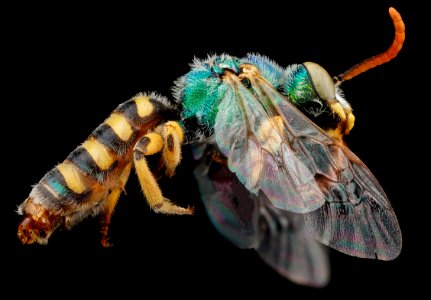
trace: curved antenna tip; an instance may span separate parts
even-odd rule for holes
[[[395,16],[399,16],[400,18],[400,15],[398,11],[393,7],[390,7],[389,9],[389,13],[391,16],[393,20]]]
[[[393,7],[389,7],[389,12],[390,14],[397,13],[397,10]]]
[[[343,81],[348,80],[370,69],[387,62],[393,59],[398,54],[402,47],[405,40],[405,25],[399,12],[395,8],[391,7],[389,9],[389,13],[393,23],[395,31],[395,35],[392,43],[390,47],[385,51],[379,54],[369,58],[354,66],[345,72],[339,75],[334,77],[334,81],[336,85],[340,85]]]
[[[403,32],[405,31],[405,27],[404,23],[400,14],[394,7],[390,7],[389,9],[389,13],[392,20],[395,26],[396,33],[397,32]]]

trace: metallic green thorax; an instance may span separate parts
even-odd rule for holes
[[[306,69],[303,65],[293,65],[287,68],[285,77],[286,79],[284,86],[284,91],[286,95],[295,105],[299,105],[319,98],[316,94],[314,90],[313,86],[310,80],[309,75]]]
[[[220,100],[223,99],[226,89],[221,78],[226,69],[236,73],[240,71],[237,57],[225,56],[212,57],[202,62],[197,62],[190,72],[181,79],[183,86],[181,93],[181,100],[183,108],[182,115],[182,119],[187,119],[192,117],[196,117],[200,123],[208,128],[212,128],[214,126]]]
[[[218,102],[223,98],[226,88],[221,84],[220,79],[213,76],[206,71],[193,71],[186,75],[187,84],[184,90],[182,106],[183,104],[182,118],[185,119],[196,116],[202,124],[205,124],[211,128],[214,124],[218,109]]]
[[[306,109],[311,105],[320,105],[317,111],[321,111],[322,104],[317,94],[314,89],[309,73],[304,65],[292,65],[284,69],[274,62],[266,57],[255,54],[250,54],[241,59],[229,55],[213,56],[209,57],[205,60],[195,60],[189,73],[178,79],[174,88],[174,95],[181,106],[180,113],[181,114],[180,123],[185,131],[188,141],[193,141],[204,137],[208,137],[212,134],[221,102],[224,98],[229,87],[223,80],[223,76],[227,71],[238,75],[242,72],[241,67],[242,64],[253,64],[259,71],[260,75],[266,79],[270,84],[275,89],[300,109]]]

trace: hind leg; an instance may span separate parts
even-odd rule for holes
[[[108,232],[112,214],[113,214],[115,207],[127,181],[131,170],[132,163],[129,163],[125,168],[120,176],[119,185],[111,190],[108,195],[107,199],[105,201],[104,207],[101,212],[101,220],[102,224],[101,233],[101,242],[102,246],[107,247],[113,246],[108,241]]]
[[[154,132],[145,135],[136,143],[134,150],[134,163],[136,172],[143,192],[149,205],[154,211],[166,214],[189,215],[193,214],[193,209],[189,207],[185,208],[176,205],[162,195],[162,192],[148,166],[145,156],[154,154],[163,151],[162,154],[168,175],[172,175],[181,158],[180,148],[182,140],[182,130],[179,136],[177,129],[181,130],[178,124],[174,122],[169,122],[164,124]]]

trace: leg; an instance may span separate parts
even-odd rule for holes
[[[165,142],[162,151],[162,156],[164,164],[166,170],[165,174],[169,177],[173,176],[176,168],[181,160],[181,145],[183,141],[183,133],[180,127],[177,122],[170,121],[160,126],[155,130],[157,131]]]
[[[350,107],[350,106],[345,107],[341,105],[341,103],[336,100],[327,100],[328,105],[331,110],[340,120],[340,121],[336,129],[332,130],[328,130],[327,133],[337,139],[342,140],[342,136],[348,134],[354,126],[355,118]]]
[[[110,192],[106,201],[106,206],[102,212],[101,219],[102,217],[101,239],[101,243],[103,247],[109,247],[113,245],[108,242],[108,231],[111,218],[113,212],[122,191],[120,188],[115,188]]]
[[[113,212],[120,196],[128,179],[131,169],[132,163],[129,163],[124,169],[120,176],[119,181],[119,185],[111,190],[108,195],[103,209],[101,213],[102,222],[101,235],[101,242],[102,246],[106,247],[113,246],[108,241],[108,231],[111,218]]]
[[[192,208],[183,208],[174,204],[168,199],[163,197],[162,193],[153,175],[150,170],[146,161],[145,156],[153,154],[162,151],[164,142],[160,134],[154,132],[147,134],[140,139],[135,146],[134,151],[134,163],[136,172],[144,194],[149,205],[155,212],[159,212],[167,214],[175,214],[182,215],[186,214],[190,215],[194,213]],[[174,137],[173,141],[175,144],[175,140],[181,140]],[[165,145],[165,149],[170,147]],[[179,145],[175,145],[179,150]],[[166,144],[170,142],[165,142]]]

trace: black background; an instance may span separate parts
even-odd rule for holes
[[[214,3],[207,7],[165,5],[164,9],[108,6],[94,7],[20,7],[10,13],[14,16],[4,24],[6,78],[3,82],[4,108],[2,121],[4,170],[2,212],[2,248],[6,253],[1,270],[8,278],[0,284],[18,294],[39,294],[46,297],[72,293],[98,295],[117,291],[129,296],[134,293],[143,298],[154,292],[167,295],[208,297],[214,295],[259,295],[287,297],[297,293],[346,297],[359,294],[372,296],[375,291],[389,293],[407,290],[412,293],[423,288],[418,270],[426,270],[426,252],[419,246],[427,240],[420,213],[427,213],[422,203],[427,201],[416,166],[426,169],[421,159],[426,153],[414,134],[424,132],[427,115],[424,96],[418,88],[419,54],[420,28],[417,13],[421,8],[413,1],[346,1],[345,5],[302,3],[279,5],[266,2],[259,4]],[[131,176],[126,188],[127,194],[122,196],[111,224],[112,248],[104,249],[100,246],[98,219],[86,220],[71,231],[58,233],[51,237],[49,246],[22,246],[16,238],[16,227],[20,219],[14,211],[44,174],[68,155],[119,104],[141,91],[156,91],[169,97],[172,82],[187,71],[194,56],[203,58],[210,53],[227,53],[240,57],[249,52],[257,52],[268,56],[282,65],[312,61],[319,63],[333,75],[339,74],[358,62],[387,48],[392,41],[393,27],[387,12],[388,6],[395,6],[402,14],[408,30],[405,48],[395,60],[343,84],[346,97],[353,106],[357,121],[347,143],[375,174],[389,196],[401,226],[404,245],[400,258],[390,262],[357,259],[331,250],[332,280],[326,289],[316,290],[294,285],[265,265],[254,251],[237,249],[217,233],[206,217],[192,173],[194,164],[188,148],[184,148],[184,159],[174,178],[160,181],[166,196],[185,206],[191,204],[197,209],[194,217],[156,215],[149,210],[135,176]]]

